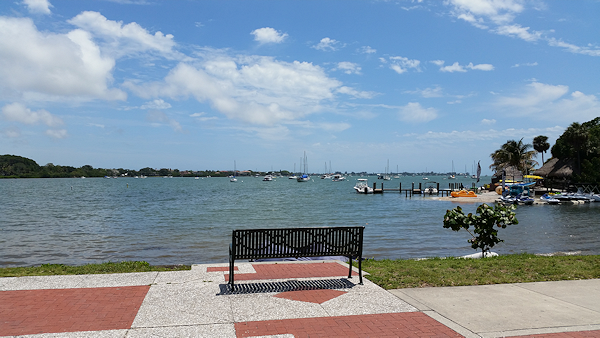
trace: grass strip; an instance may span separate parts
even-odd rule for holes
[[[600,255],[566,256],[539,256],[531,254],[515,254],[479,259],[449,258],[436,258],[421,260],[375,260],[369,259],[362,262],[362,269],[371,274],[365,277],[385,289],[431,287],[477,285],[567,280],[589,279],[600,278]]]
[[[0,277],[42,276],[49,275],[72,275],[95,274],[125,273],[138,272],[163,271],[168,271],[191,270],[191,265],[162,265],[154,266],[144,261],[125,261],[121,262],[108,262],[97,264],[89,264],[78,266],[72,266],[60,264],[44,264],[40,266],[28,267],[14,267],[0,268]]]

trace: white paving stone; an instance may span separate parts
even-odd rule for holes
[[[217,338],[215,337],[224,338],[235,338],[236,336],[234,324],[215,324],[211,325],[199,325],[177,326],[130,329],[127,335],[127,338],[143,338],[147,337],[166,338],[178,337]]]
[[[134,321],[132,327],[135,328],[169,326],[192,325],[227,323],[233,323],[229,298],[216,295],[220,292],[218,283],[191,282],[182,284],[175,284],[153,285],[146,296]]]
[[[8,282],[0,287],[3,291],[18,290],[29,290],[52,289],[60,289],[81,287],[79,285],[84,277],[83,275],[65,275],[61,276],[31,276],[17,277]]]

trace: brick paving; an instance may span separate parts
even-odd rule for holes
[[[441,337],[464,337],[428,316],[420,312],[407,312],[403,313],[395,313],[347,316],[294,319],[235,323],[236,334],[238,338],[247,337],[292,334],[295,338],[312,337],[343,337],[347,338],[362,337],[405,337],[410,338]]]
[[[347,292],[335,290],[323,289],[317,289],[313,290],[308,290],[290,291],[277,294],[274,297],[298,301],[315,303],[317,304],[321,304],[325,302],[347,293]]]
[[[341,276],[346,277],[348,276],[348,269],[337,263],[315,263],[293,264],[254,264],[252,265],[256,272],[257,273],[245,273],[235,274],[235,281],[246,280],[260,280],[275,279],[298,278],[331,277]],[[225,280],[229,282],[229,274],[225,274]],[[358,273],[353,271],[351,276],[358,276]]]
[[[85,331],[92,331],[130,328],[137,313],[150,287],[146,286],[132,286],[128,287],[65,289],[0,291],[0,336]]]

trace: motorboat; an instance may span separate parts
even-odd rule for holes
[[[359,178],[358,180],[357,178],[357,182],[353,188],[355,189],[357,193],[368,194],[372,194],[374,190],[373,189],[373,188],[368,185],[368,179],[363,178]]]
[[[545,194],[541,196],[540,195],[540,200],[548,204],[560,204],[560,200],[553,197],[555,196],[549,194]]]
[[[347,179],[346,178],[339,174],[336,174],[332,176],[332,181],[337,182],[343,181]]]
[[[437,182],[432,182],[423,190],[423,194],[427,194],[431,195],[434,194],[438,194],[438,189],[433,185]]]
[[[273,181],[273,176],[269,174],[268,174],[263,177],[263,181]]]

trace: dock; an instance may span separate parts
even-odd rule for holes
[[[375,181],[373,184],[373,193],[380,194],[386,192],[391,192],[404,193],[406,197],[411,197],[414,195],[419,195],[444,196],[450,196],[452,191],[457,191],[463,189],[467,190],[468,188],[458,184],[459,183],[449,183],[449,189],[440,189],[440,183],[436,183],[436,193],[432,192],[425,193],[423,187],[423,183],[418,183],[418,186],[416,188],[414,182],[412,183],[410,188],[403,188],[400,182],[397,188],[390,188],[384,187],[383,181],[380,185],[380,188],[377,188],[377,184]],[[474,183],[473,185],[470,189],[474,189]]]

